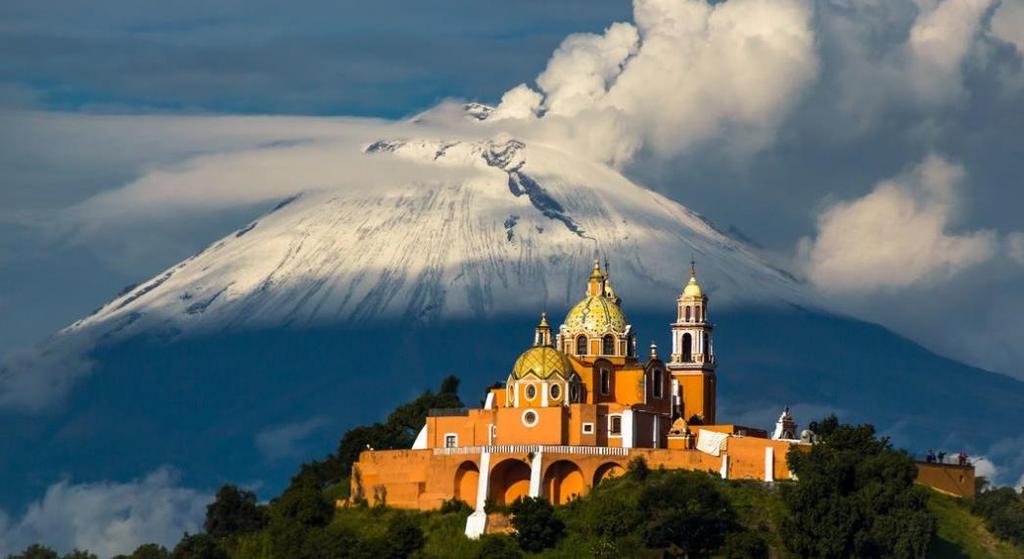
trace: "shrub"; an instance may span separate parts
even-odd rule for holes
[[[479,553],[475,556],[479,559],[521,559],[523,554],[515,540],[507,536],[494,534],[489,535],[485,535],[480,538],[480,546]]]
[[[725,543],[721,550],[721,554],[727,559],[761,559],[769,557],[769,548],[763,537],[752,531],[740,531],[731,533],[726,536]]]
[[[224,485],[218,492],[214,501],[208,506],[204,526],[206,532],[214,538],[223,538],[232,535],[253,532],[262,528],[265,524],[264,511],[257,505],[255,493],[249,491],[241,490],[233,485]]]
[[[114,559],[170,559],[171,555],[169,551],[164,547],[154,543],[143,544],[136,548],[134,552],[127,556],[123,555],[116,556]]]
[[[1024,492],[1019,494],[1009,487],[1001,487],[992,489],[986,489],[976,496],[973,508],[975,512],[984,519],[987,528],[998,537],[1016,543],[1024,543]]]
[[[38,544],[33,544],[26,548],[21,554],[8,556],[8,559],[58,559],[59,557],[56,551],[48,547]]]
[[[511,506],[512,524],[516,532],[515,537],[522,549],[529,552],[538,552],[556,545],[563,535],[564,531],[564,524],[555,515],[552,505],[542,498],[520,497]]]
[[[174,559],[228,559],[227,553],[217,545],[216,540],[207,534],[200,534],[190,535],[186,534],[175,547],[171,556]]]
[[[443,502],[439,510],[440,514],[450,514],[454,513],[461,514],[469,514],[474,510],[470,506],[460,499],[454,498]]]

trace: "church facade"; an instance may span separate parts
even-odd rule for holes
[[[653,343],[641,357],[635,334],[624,313],[607,271],[595,261],[583,299],[571,309],[557,331],[553,331],[544,314],[536,326],[532,345],[517,358],[503,386],[490,390],[481,409],[431,410],[412,450],[364,451],[353,468],[352,493],[365,498],[402,508],[435,509],[448,499],[460,499],[474,508],[465,532],[473,538],[487,531],[486,501],[505,505],[522,496],[543,497],[558,505],[584,495],[604,479],[623,474],[629,461],[642,456],[651,467],[712,471],[727,479],[752,479],[768,482],[792,478],[785,460],[791,446],[810,446],[806,433],[802,441],[788,409],[782,413],[773,433],[720,421],[716,409],[717,372],[708,297],[704,294],[693,269],[676,302],[676,319],[671,325],[672,348],[665,361]]]

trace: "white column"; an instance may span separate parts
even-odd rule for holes
[[[722,462],[721,466],[720,475],[722,479],[728,479],[729,475],[729,456],[726,454],[722,454]]]
[[[531,464],[531,473],[529,489],[529,496],[535,498],[541,496],[541,490],[542,458],[542,453],[539,449],[534,455]]]
[[[548,406],[548,395],[549,385],[547,381],[540,383],[542,393],[541,396],[541,403],[544,407]]]
[[[632,410],[624,410],[622,413],[622,424],[621,428],[622,432],[622,448],[634,448],[635,432],[635,424]]]
[[[774,447],[770,446],[765,448],[765,471],[764,480],[767,482],[774,482]]]
[[[479,464],[479,472],[476,505],[474,512],[468,517],[465,530],[465,535],[471,539],[477,539],[486,532],[487,524],[487,516],[484,510],[487,497],[489,491],[490,467],[490,453],[485,450],[481,452]]]

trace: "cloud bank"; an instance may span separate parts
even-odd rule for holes
[[[33,543],[43,542],[63,552],[76,548],[88,550],[102,557],[129,553],[143,543],[155,543],[172,547],[185,532],[195,533],[201,530],[206,505],[213,500],[211,495],[179,486],[177,473],[168,468],[161,468],[142,478],[120,483],[108,482],[73,484],[66,480],[51,485],[41,499],[31,504],[19,520],[12,522],[0,510],[0,555],[17,552]]]
[[[795,0],[736,0],[712,5],[702,0],[637,0],[634,4],[634,23],[614,23],[602,34],[574,34],[565,39],[536,80],[537,91],[524,84],[504,94],[495,118],[536,119],[537,135],[569,145],[593,157],[619,166],[627,164],[642,147],[662,157],[671,157],[699,143],[720,139],[729,147],[747,150],[762,148],[817,74],[818,62],[811,25],[812,9],[810,2]]]
[[[925,281],[934,282],[986,261],[996,254],[998,243],[995,234],[990,231],[951,233],[950,228],[956,217],[956,199],[965,175],[963,168],[937,156],[930,156],[904,175],[878,183],[872,192],[860,199],[835,205],[819,215],[817,237],[804,240],[800,250],[804,268],[815,285],[828,291],[873,291],[879,289],[906,288]]]

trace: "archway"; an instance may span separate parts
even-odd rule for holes
[[[682,358],[683,362],[690,362],[693,360],[692,353],[693,341],[692,337],[690,333],[684,333],[682,339]]]
[[[498,505],[509,505],[519,497],[528,496],[531,473],[530,466],[518,459],[507,459],[497,464],[491,471],[490,488],[490,498]]]
[[[471,507],[476,507],[477,501],[477,493],[479,481],[479,469],[476,464],[470,461],[466,461],[461,464],[456,471],[454,481],[454,498],[465,502]]]
[[[621,465],[617,463],[606,463],[598,467],[594,475],[594,481],[593,485],[596,487],[599,483],[605,480],[621,476],[625,471]]]
[[[580,468],[573,462],[566,460],[561,460],[551,464],[548,468],[544,478],[544,495],[554,505],[566,504],[573,499],[582,496],[584,492],[584,479]]]

